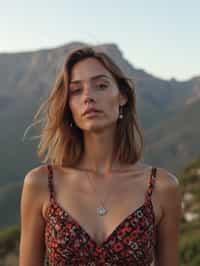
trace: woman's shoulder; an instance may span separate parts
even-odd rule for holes
[[[144,170],[146,169],[147,173],[149,170],[151,174],[152,173],[152,169],[155,168],[156,168],[155,185],[155,189],[157,194],[158,193],[162,196],[163,194],[169,196],[169,193],[173,193],[178,190],[179,190],[180,185],[178,177],[171,171],[168,170],[168,169],[151,165],[147,164],[144,164]]]
[[[48,172],[47,165],[40,165],[36,167],[29,170],[26,174],[24,178],[24,187],[29,188],[31,191],[38,192],[44,191],[44,189],[46,190],[48,180],[47,179]]]
[[[169,192],[171,190],[175,190],[179,188],[180,184],[178,177],[172,172],[165,168],[159,167],[155,167],[157,168],[156,179],[157,184],[160,188],[161,192],[167,191]]]
[[[145,163],[140,163],[140,167],[144,172],[144,173],[148,172],[152,173],[152,169],[155,168],[156,168],[156,185],[160,187],[160,189],[166,189],[171,187],[175,187],[179,186],[179,182],[178,178],[173,172],[168,170],[168,169]]]
[[[166,204],[166,202],[170,202],[169,197],[172,201],[174,200],[179,196],[180,198],[180,183],[178,177],[171,171],[165,168],[159,167],[152,165],[147,164],[143,164],[144,170],[146,169],[147,174],[146,177],[149,177],[149,174],[153,172],[151,172],[153,168],[156,168],[156,173],[154,185],[154,195],[155,193],[157,198],[158,196],[158,201],[162,203]]]
[[[155,188],[157,197],[157,199],[163,211],[163,213],[167,213],[172,211],[176,213],[181,207],[181,196],[180,183],[178,177],[172,172],[167,169],[159,167],[157,167],[156,182]]]

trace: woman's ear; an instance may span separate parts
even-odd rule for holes
[[[127,96],[122,94],[123,93],[120,93],[119,100],[119,102],[120,106],[124,106],[127,102],[128,100]]]

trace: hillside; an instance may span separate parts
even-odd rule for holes
[[[20,222],[20,198],[22,187],[22,182],[15,182],[17,183],[13,183],[6,185],[5,185],[0,188],[0,211],[1,215],[0,222],[0,229],[5,228],[14,224],[19,224]]]
[[[197,158],[189,164],[179,173],[180,177],[182,192],[183,219],[181,229],[181,250],[182,266],[196,266],[200,265],[200,245],[199,247],[200,239],[200,153]]]
[[[195,160],[189,165],[187,166],[181,174],[181,181],[183,196],[183,204],[185,215],[185,220],[188,221],[195,220],[199,222],[200,224],[200,154],[199,157]]]
[[[41,164],[36,155],[37,141],[30,138],[36,133],[33,129],[24,141],[22,140],[26,129],[32,121],[33,116],[40,104],[48,95],[52,87],[53,83],[65,57],[72,47],[80,47],[84,43],[70,43],[58,48],[22,53],[0,54],[0,123],[3,129],[0,135],[0,156],[1,160],[0,173],[0,211],[6,214],[1,218],[0,227],[10,225],[15,221],[19,220],[18,211],[21,186],[25,174],[31,169]],[[132,78],[135,82],[136,86],[137,106],[141,125],[143,129],[145,141],[145,150],[144,157],[146,162],[150,164],[166,168],[170,171],[177,172],[181,169],[190,161],[195,159],[200,149],[199,145],[200,125],[197,121],[200,110],[200,77],[194,77],[187,81],[181,82],[174,79],[170,80],[162,80],[155,77],[146,72],[142,69],[136,69],[124,56],[116,44],[105,44],[96,47],[103,50],[111,56],[122,68],[128,77]]]
[[[172,171],[177,171],[187,165],[192,159],[196,157],[200,149],[200,143],[199,139],[200,133],[200,124],[198,123],[200,111],[200,100],[198,100],[191,105],[187,105],[178,112],[171,115],[167,118],[160,122],[158,126],[148,130],[146,130],[145,135],[146,146],[145,153],[145,159],[152,164],[159,165]]]
[[[26,129],[32,121],[33,116],[40,104],[48,95],[52,87],[57,74],[62,64],[65,57],[72,47],[81,47],[84,43],[70,43],[54,49],[39,50],[33,52],[0,54],[0,78],[1,82],[0,89],[0,122],[3,127],[0,136],[0,148],[1,167],[0,186],[13,182],[22,180],[26,172],[40,163],[36,155],[37,141],[28,139],[36,133],[32,130],[25,141],[22,140]],[[167,166],[171,170],[178,170],[179,167],[183,167],[188,158],[194,159],[197,154],[197,147],[193,144],[198,142],[199,126],[196,122],[193,132],[187,133],[187,145],[184,146],[184,154],[188,154],[188,156],[179,156],[178,160],[176,159],[177,155],[176,149],[180,149],[184,144],[186,131],[182,129],[183,122],[179,128],[175,125],[180,125],[178,119],[181,119],[182,111],[193,106],[200,96],[200,77],[194,77],[187,81],[181,82],[174,80],[161,80],[149,74],[142,69],[137,69],[125,58],[117,45],[111,43],[97,46],[97,48],[103,50],[111,56],[122,68],[128,77],[133,79],[136,85],[137,107],[141,125],[144,130],[147,154],[145,154],[145,158],[149,161],[163,167]],[[169,122],[177,116],[177,124]],[[189,128],[190,120],[189,115],[186,124]],[[171,132],[178,132],[179,139]],[[160,139],[150,137],[155,134]],[[166,140],[166,134],[172,136]],[[166,121],[169,127],[164,126]],[[159,136],[162,131],[164,136]],[[195,112],[194,117],[198,117]],[[173,129],[169,128],[173,125]]]

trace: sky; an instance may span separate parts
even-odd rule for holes
[[[159,78],[166,79],[176,78],[177,80],[182,81],[189,79],[195,76],[200,76],[200,57],[199,53],[200,45],[200,0],[154,0],[150,1],[146,0],[97,0],[70,0],[58,0],[54,1],[48,0],[11,0],[0,0],[0,53],[7,53],[31,51],[42,49],[58,47],[74,41],[85,42],[94,45],[113,43],[117,45],[127,60],[136,68],[143,69],[147,72]]]

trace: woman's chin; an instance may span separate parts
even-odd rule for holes
[[[91,125],[85,129],[85,131],[96,132],[100,132],[106,128],[101,125],[96,125],[98,124],[94,125],[95,124]]]
[[[114,125],[112,124],[104,123],[100,123],[93,121],[92,122],[87,124],[84,128],[81,129],[84,131],[97,132],[101,132],[107,129],[112,127]]]

